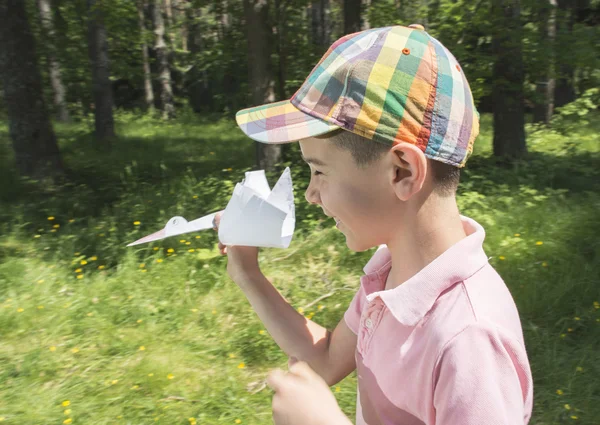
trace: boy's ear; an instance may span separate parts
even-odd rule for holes
[[[425,182],[427,170],[427,161],[425,155],[419,148],[412,144],[404,142],[401,142],[390,149],[392,165],[392,186],[398,198],[403,201],[407,201],[416,193],[420,191]]]

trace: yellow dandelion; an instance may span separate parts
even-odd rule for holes
[[[598,301],[594,301],[593,305],[595,309],[600,309],[600,303]]]
[[[53,216],[49,216],[47,219],[50,221],[55,220],[55,217]]]
[[[217,311],[213,309],[212,312],[213,316],[214,315],[218,312]]]
[[[54,233],[54,232],[58,231],[55,229],[51,229],[50,232]]]
[[[537,240],[536,245],[541,246],[539,245],[543,245],[543,242],[542,241],[538,241]]]
[[[320,311],[325,307],[323,305],[318,305],[318,310]]]
[[[69,406],[70,405],[70,401],[68,400],[66,400],[62,402],[62,406],[65,407]]]
[[[80,254],[80,252],[76,252],[75,251],[74,256],[79,256]]]
[[[520,237],[521,236],[520,233],[515,233],[514,236],[516,237]]]
[[[195,308],[194,309],[190,309],[191,312],[196,312],[199,310]]]
[[[72,223],[76,220],[72,219],[69,219],[68,222],[70,223]]]
[[[140,225],[142,223],[139,221],[135,221],[132,223],[136,226]]]
[[[242,369],[245,368],[245,364],[243,362],[241,363],[237,366],[238,369]]]
[[[80,350],[76,347],[70,350],[72,351],[70,352],[74,353],[78,353]]]
[[[167,376],[167,380],[168,379],[170,380],[174,378],[174,375],[172,374],[168,374]]]
[[[41,279],[36,282],[39,284],[40,284],[44,282],[44,281],[45,280]]]
[[[85,260],[81,260],[80,263],[82,265],[86,265],[87,263],[87,261]]]
[[[158,247],[154,247],[153,250],[156,251],[159,249]]]
[[[140,351],[144,351],[145,350],[145,346],[140,346],[139,349]]]
[[[139,389],[139,385],[135,385],[131,387],[132,390],[136,390]]]
[[[188,417],[188,421],[191,423],[195,423],[196,421],[197,420],[193,417],[190,417],[189,419]]]
[[[70,415],[71,413],[71,409],[66,409],[65,411],[64,409],[64,414],[66,415]]]
[[[53,228],[56,229],[60,228],[60,224],[57,224],[53,225]]]
[[[18,308],[17,311],[18,312],[20,313],[24,311],[24,309],[22,308]]]
[[[572,328],[568,328],[567,330],[568,332],[572,332],[574,330]]]
[[[506,258],[503,256],[499,256],[500,261],[501,260],[505,260]]]
[[[575,322],[576,321],[580,321],[581,320],[580,317],[574,317]]]
[[[236,355],[232,353],[231,354],[230,352],[229,357],[233,359],[234,358],[236,358]]]
[[[93,256],[88,260],[92,261],[96,261],[98,258],[97,256]]]
[[[189,242],[185,242],[186,245],[190,245],[192,243],[188,241]]]
[[[121,419],[122,417],[122,415],[118,415],[117,418],[117,419]]]
[[[118,383],[120,381],[118,380],[113,380],[110,382],[114,385]]]
[[[81,273],[82,271],[82,269],[80,268],[78,268],[73,272],[77,273]]]
[[[340,386],[336,386],[335,391],[336,392],[340,392],[341,391],[341,387]]]
[[[144,321],[142,319],[138,319],[137,322],[137,323],[141,323]]]
[[[198,199],[198,195],[193,195],[193,199]]]
[[[78,276],[77,274],[77,279],[81,279],[85,277],[84,276],[83,274],[79,274]]]
[[[183,239],[178,242],[182,243],[185,243],[186,241],[187,240]]]
[[[266,333],[265,330],[259,330],[259,334],[262,335],[264,335]]]
[[[63,421],[64,422],[62,423],[67,425],[72,423],[72,419],[71,418],[67,418],[67,419]]]
[[[141,269],[140,271],[143,273],[147,272],[147,269]]]
[[[577,368],[576,366],[576,371],[579,372],[583,372],[583,368],[579,366]]]
[[[35,237],[33,238],[39,238],[42,236],[38,234],[37,234],[33,236]]]
[[[87,316],[91,316],[90,317],[94,315],[92,314],[94,313],[91,312],[87,313]]]
[[[200,239],[202,237],[198,235],[194,237],[197,239]]]
[[[232,171],[232,168],[227,168],[227,171]]]
[[[557,395],[563,395],[564,393],[561,389],[557,389],[556,392]]]
[[[42,305],[40,305],[36,308],[40,309],[44,309],[44,306]]]
[[[149,373],[148,375],[149,377],[153,377],[155,375],[153,373]]]
[[[561,334],[560,335],[561,338],[565,338],[566,336],[567,335],[563,333]]]
[[[188,252],[192,253],[195,252],[195,249],[191,248],[193,249],[189,249]]]
[[[542,266],[544,267],[548,267],[548,263],[544,261],[543,263],[542,261]]]
[[[566,410],[571,410],[571,406],[569,404],[565,404],[564,407]]]
[[[140,265],[139,263],[139,268],[145,268],[146,264],[145,266],[145,263],[141,263]]]
[[[163,261],[163,259],[160,259],[160,258],[155,261],[158,263],[162,263]]]
[[[571,415],[570,418],[574,420],[577,420],[578,418],[579,417],[575,415]]]
[[[173,253],[174,251],[174,249],[172,248],[170,248],[166,251],[169,253]]]
[[[104,237],[106,235],[103,233],[101,233],[96,236],[100,237]]]
[[[301,307],[300,307],[296,310],[301,314],[305,313],[304,312],[304,309]]]
[[[98,265],[98,270],[102,270],[105,269],[105,265],[100,265],[99,267]]]
[[[236,419],[235,422],[236,424],[240,424],[242,421],[240,419]]]
[[[55,352],[56,351],[56,347],[55,346],[51,346],[50,348],[49,346],[49,350],[52,352]]]

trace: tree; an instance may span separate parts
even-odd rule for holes
[[[169,119],[175,117],[175,108],[173,99],[173,95],[171,83],[171,74],[169,66],[167,46],[164,39],[165,27],[162,12],[162,0],[154,0],[153,16],[155,39],[155,50],[157,57],[159,71],[160,89],[161,109],[163,119]]]
[[[493,66],[492,89],[494,126],[493,147],[494,155],[503,159],[515,159],[523,156],[526,152],[524,125],[524,75],[522,51],[522,25],[520,19],[520,0],[492,0],[492,47],[495,58]]]
[[[3,87],[9,121],[9,131],[15,154],[17,168],[20,173],[38,178],[55,176],[63,173],[63,167],[55,135],[49,119],[43,95],[35,48],[35,43],[29,24],[24,3],[20,0],[0,0],[0,76]]]
[[[557,0],[548,0],[548,4],[540,10],[540,32],[542,35],[542,42],[540,47],[544,47],[543,75],[541,79],[536,83],[536,91],[538,96],[533,113],[533,121],[548,124],[553,114],[554,104],[555,78],[554,79],[555,65],[555,49],[556,27],[556,14]]]
[[[98,2],[95,0],[87,0],[88,12],[88,51],[92,74],[92,80],[94,100],[95,132],[96,141],[106,148],[110,147],[115,136],[114,128],[113,109],[113,98],[112,89],[110,81],[110,73],[108,51],[107,34],[104,24],[103,7],[102,0]]]
[[[343,0],[344,31],[345,35],[361,31],[361,0]]]
[[[249,67],[249,85],[251,89],[251,99],[253,105],[260,105],[275,102],[275,84],[270,63],[270,56],[271,52],[270,39],[271,34],[267,25],[268,17],[268,0],[243,0],[247,31]],[[275,164],[281,159],[281,146],[261,143],[259,141],[256,145],[256,161],[259,168],[273,171]]]
[[[50,80],[52,87],[54,96],[53,98],[58,120],[62,122],[69,122],[70,118],[65,99],[65,88],[62,79],[60,65],[57,59],[56,52],[56,34],[54,28],[54,24],[52,16],[50,0],[38,0],[38,5],[40,13],[40,19],[42,27],[44,30],[44,38],[47,42],[47,59],[49,70]]]
[[[154,95],[152,85],[152,79],[149,61],[148,47],[146,41],[146,32],[145,15],[144,11],[147,6],[146,0],[137,0],[136,4],[138,13],[138,18],[141,36],[142,60],[143,64],[144,82],[145,102],[148,111],[153,112],[154,108]]]
[[[310,4],[311,30],[310,36],[312,44],[324,52],[331,44],[331,23],[329,5],[329,0],[315,0]]]

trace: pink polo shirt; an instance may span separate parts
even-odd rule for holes
[[[411,425],[415,424],[442,425],[515,425],[528,423],[531,415],[533,394],[532,378],[525,347],[519,316],[513,299],[503,280],[490,264],[482,246],[486,231],[471,218],[460,215],[467,236],[455,244],[411,278],[393,289],[385,290],[385,282],[391,267],[390,253],[385,245],[381,245],[365,267],[360,287],[344,316],[346,323],[357,335],[356,359],[358,379],[356,425]]]

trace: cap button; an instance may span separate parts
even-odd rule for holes
[[[410,27],[408,28],[412,28],[414,29],[423,31],[425,30],[423,25],[419,24],[412,24],[408,26]]]

